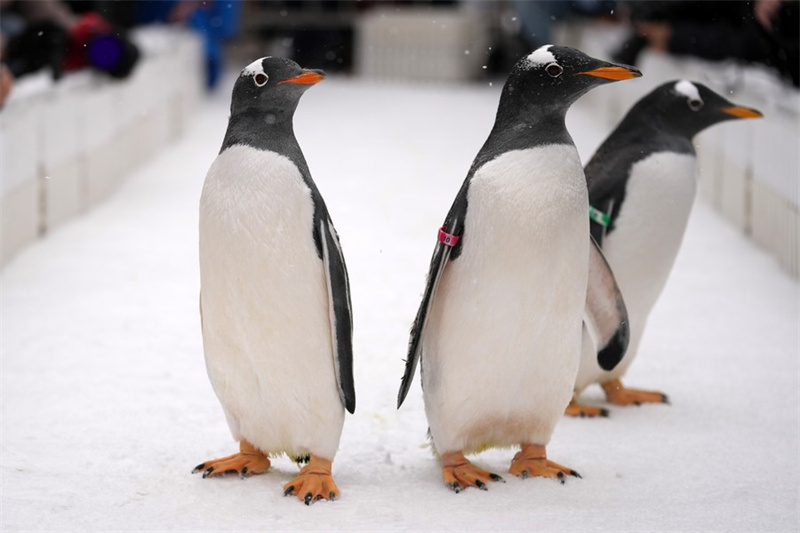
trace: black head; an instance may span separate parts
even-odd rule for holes
[[[640,100],[628,114],[636,119],[666,130],[670,133],[682,135],[690,139],[705,128],[723,121],[750,118],[759,118],[763,116],[760,112],[754,109],[736,105],[702,84],[685,80],[674,80],[661,85]]]
[[[267,113],[277,120],[292,117],[301,96],[308,88],[324,79],[324,71],[304,69],[292,60],[276,57],[265,57],[255,61],[243,69],[234,85],[231,106],[231,116],[244,112],[258,112]]]
[[[514,66],[504,87],[501,99],[501,107],[504,100],[516,109],[533,106],[537,108],[551,108],[565,113],[569,106],[584,94],[594,87],[615,81],[630,79],[641,76],[641,72],[633,67],[615,64],[593,58],[576,49],[561,46],[545,45],[519,60]]]

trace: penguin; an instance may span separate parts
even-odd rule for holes
[[[456,493],[468,487],[487,488],[489,481],[502,481],[499,475],[473,466],[464,456],[491,447],[521,447],[511,463],[510,473],[519,477],[542,476],[563,481],[567,475],[579,477],[576,471],[546,459],[546,447],[555,425],[570,399],[578,365],[587,286],[590,247],[587,188],[580,159],[565,125],[565,114],[573,102],[596,85],[641,76],[635,68],[604,62],[567,47],[544,45],[516,62],[503,88],[493,129],[476,157],[439,232],[421,304],[412,327],[406,364],[397,400],[400,408],[409,390],[417,364],[420,360],[423,395],[432,444],[441,462],[443,481]]]
[[[622,406],[649,403],[668,403],[668,397],[661,392],[625,388],[621,381],[636,356],[650,312],[664,287],[680,247],[696,193],[694,135],[721,121],[762,117],[760,111],[734,104],[702,84],[685,80],[674,80],[659,86],[636,103],[596,152],[585,168],[591,208],[591,234],[601,247],[618,283],[627,308],[630,324],[630,344],[624,361],[610,372],[598,367],[594,354],[593,339],[585,339],[578,376],[574,388],[575,397],[565,413],[574,416],[607,416],[608,410],[579,404],[576,398],[584,388],[593,383],[600,383],[609,403]]]
[[[284,486],[285,495],[294,494],[307,505],[320,499],[335,500],[340,494],[330,471],[339,443],[345,412],[356,410],[352,363],[352,317],[348,276],[339,240],[325,204],[315,184],[293,130],[293,116],[301,96],[311,86],[325,79],[321,70],[304,69],[289,59],[265,56],[243,69],[233,87],[230,117],[221,150],[209,170],[202,189],[199,214],[200,303],[203,344],[208,374],[234,439],[239,443],[239,453],[200,464],[193,470],[206,478],[236,471],[243,477],[268,471],[271,456],[283,454],[306,464],[295,478]]]

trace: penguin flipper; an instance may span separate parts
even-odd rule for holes
[[[628,346],[630,336],[628,316],[623,298],[610,267],[606,261],[596,241],[592,237],[590,247],[589,278],[587,292],[585,314],[587,325],[597,341],[597,358],[599,366],[609,372],[621,361],[625,354]]]
[[[331,325],[332,344],[334,352],[334,362],[341,401],[349,413],[354,413],[355,407],[355,395],[353,373],[352,320],[352,308],[350,294],[349,279],[341,248],[335,228],[329,218],[325,216],[319,220],[319,233],[329,298],[329,313]]]
[[[425,290],[417,315],[411,329],[408,352],[404,373],[398,395],[397,408],[401,406],[411,386],[416,366],[421,354],[421,341],[427,316],[442,273],[448,261],[452,248],[441,243],[437,243],[431,262]]]
[[[407,395],[411,385],[417,363],[421,357],[422,347],[421,339],[423,335],[428,314],[443,272],[450,259],[457,259],[461,252],[463,244],[460,240],[463,236],[465,226],[464,221],[466,217],[468,192],[471,180],[468,176],[455,199],[440,231],[439,238],[432,257],[423,298],[411,329],[405,369],[398,395],[397,407],[399,409]]]

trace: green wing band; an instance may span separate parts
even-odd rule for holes
[[[602,212],[595,208],[590,206],[589,209],[589,218],[593,221],[605,227],[609,225],[611,220],[610,216]]]

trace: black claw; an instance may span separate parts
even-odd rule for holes
[[[576,471],[575,470],[571,470],[570,473],[570,475],[580,479],[582,479],[582,476]]]
[[[475,480],[475,484],[480,490],[484,490],[484,491],[488,490],[488,489],[485,484],[485,483],[478,479]]]
[[[497,482],[501,482],[505,483],[505,480],[500,476],[494,473],[490,473],[490,477],[493,481]]]
[[[523,470],[521,474],[521,478],[523,479],[527,479],[529,476],[528,472],[527,470]]]
[[[321,494],[320,494],[318,494],[313,500],[314,503],[324,498],[323,497]]]
[[[204,479],[207,478],[210,474],[214,472],[214,466],[210,467],[204,471],[202,476]]]
[[[247,475],[248,469],[245,465],[241,470],[240,474],[241,474],[242,478],[243,477]]]
[[[450,486],[455,493],[457,494],[459,493],[461,489],[459,483],[456,481],[455,480]]]
[[[602,408],[600,410],[600,416],[603,417],[609,417],[610,413],[608,409]]]
[[[637,406],[641,406],[641,402],[637,401],[635,401],[634,400],[633,405]]]
[[[192,470],[192,474],[195,474],[199,472],[204,469],[205,465],[205,463],[202,463],[198,465]]]
[[[557,475],[559,479],[563,479],[562,480],[565,478],[565,474],[563,472],[559,471]]]
[[[584,411],[580,411],[579,414],[580,418],[584,418],[586,417],[586,413]]]
[[[292,494],[295,488],[293,485],[291,486],[289,486],[284,492],[284,496],[288,496]]]
[[[335,492],[331,491],[329,495],[329,500],[331,501],[335,501],[336,497]]]
[[[313,496],[310,492],[306,494],[304,498],[304,503],[308,506],[311,504]]]
[[[662,394],[662,403],[669,404],[667,405],[671,404],[667,395],[666,394]]]

